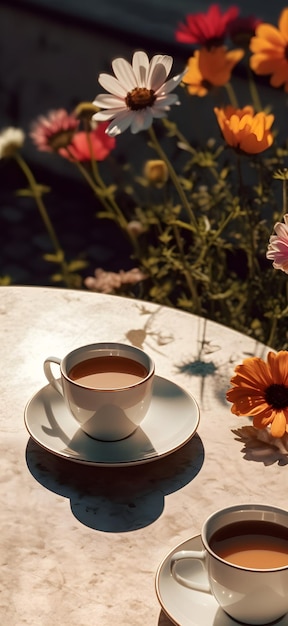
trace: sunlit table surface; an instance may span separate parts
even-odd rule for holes
[[[164,557],[178,544],[199,533],[204,519],[217,508],[240,502],[263,502],[287,508],[287,477],[286,458],[275,448],[244,440],[239,429],[250,423],[248,419],[233,416],[225,397],[235,365],[248,355],[265,356],[268,349],[254,340],[225,327],[181,311],[137,300],[86,292],[51,288],[10,286],[0,288],[1,350],[1,510],[1,624],[8,626],[141,626],[169,626],[172,622],[162,609],[155,592],[155,574]],[[144,348],[155,360],[157,376],[174,383],[196,399],[200,410],[200,421],[195,435],[176,450],[145,463],[110,466],[80,463],[58,456],[37,443],[30,437],[24,422],[25,405],[47,385],[43,370],[43,359],[49,355],[63,356],[74,347],[101,341],[119,341]]]

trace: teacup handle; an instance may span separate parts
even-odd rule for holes
[[[45,375],[48,381],[55,390],[63,396],[63,390],[61,382],[54,377],[51,367],[51,364],[54,363],[60,366],[61,362],[61,359],[57,358],[59,357],[50,356],[45,359],[43,366]]]
[[[183,550],[177,552],[172,555],[170,563],[170,570],[173,577],[181,584],[191,589],[198,591],[204,592],[211,593],[211,589],[207,578],[207,583],[202,583],[192,579],[187,578],[181,575],[177,571],[177,563],[182,560],[193,559],[201,562],[204,571],[207,577],[207,572],[205,565],[206,557],[206,550],[199,551],[195,551]]]

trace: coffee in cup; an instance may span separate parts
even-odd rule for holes
[[[207,593],[212,593],[224,611],[236,620],[251,625],[267,624],[283,616],[288,610],[288,511],[273,506],[257,504],[240,504],[217,511],[208,518],[203,525],[201,535],[203,551],[176,551],[171,558],[171,572],[176,581],[189,588]],[[195,578],[183,576],[177,564],[184,559],[200,560],[206,573],[206,582],[201,582]]]
[[[62,360],[57,357],[47,357],[44,362],[44,372],[49,382],[64,398],[66,404],[84,432],[94,438],[105,441],[120,440],[132,434],[144,419],[150,406],[152,396],[155,366],[151,357],[139,348],[119,343],[98,343],[77,348],[65,356]],[[60,366],[60,381],[55,377],[52,371],[53,362]]]

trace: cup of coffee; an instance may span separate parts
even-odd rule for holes
[[[44,372],[49,382],[63,397],[68,408],[78,422],[82,430],[91,437],[104,441],[116,441],[127,437],[133,433],[143,420],[149,408],[152,396],[155,366],[151,357],[142,350],[132,346],[119,343],[97,343],[77,348],[70,352],[62,359],[52,356],[46,358],[44,362]],[[52,369],[54,362],[60,367],[60,380],[54,376]]]
[[[208,518],[203,525],[201,535],[204,550],[198,551],[183,550],[175,552],[171,558],[171,573],[178,583],[195,590],[213,594],[221,608],[234,619],[250,625],[267,624],[278,619],[288,612],[288,511],[269,505],[253,504],[240,504],[217,511]],[[192,567],[189,576],[182,574],[180,563],[184,558],[200,561],[205,571],[206,583],[197,579]]]

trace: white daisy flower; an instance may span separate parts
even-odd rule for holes
[[[0,158],[12,157],[18,149],[22,147],[25,139],[25,133],[20,129],[12,127],[5,128],[0,134]]]
[[[179,84],[186,71],[166,81],[172,67],[173,57],[166,55],[154,55],[150,62],[146,52],[138,51],[133,54],[132,65],[122,58],[118,58],[113,61],[112,66],[115,76],[100,73],[99,80],[100,85],[110,93],[104,94],[99,94],[94,101],[94,105],[106,110],[100,111],[93,115],[93,119],[97,121],[105,121],[112,120],[106,131],[109,136],[116,136],[130,127],[133,134],[150,127],[154,118],[164,118],[172,105],[180,103],[176,94],[170,93]]]

